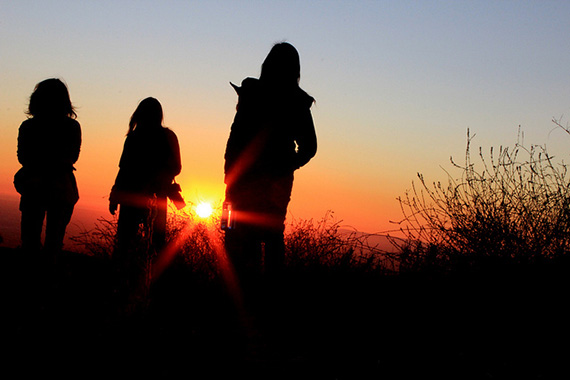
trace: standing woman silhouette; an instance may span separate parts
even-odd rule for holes
[[[63,246],[66,228],[71,219],[74,207],[79,198],[73,166],[79,158],[81,142],[81,125],[75,120],[77,116],[71,101],[67,87],[60,79],[51,78],[37,84],[30,98],[28,112],[31,117],[24,121],[19,128],[17,156],[22,167],[15,176],[14,181],[16,189],[21,195],[20,207],[21,215],[21,232],[22,248],[28,251],[37,252],[42,248],[41,236],[44,220],[46,220],[44,250],[48,253],[47,258],[54,259]]]
[[[300,62],[297,50],[290,43],[279,43],[273,46],[262,65],[260,79],[245,78],[239,88],[232,84],[239,97],[236,112],[225,151],[225,166],[226,202],[231,204],[233,222],[226,228],[225,241],[227,252],[238,272],[257,274],[263,269],[270,274],[278,275],[284,266],[284,224],[293,186],[294,171],[306,164],[316,154],[317,146],[316,134],[310,109],[315,100],[299,87],[300,73]]]
[[[178,139],[173,131],[163,126],[163,111],[161,105],[157,99],[150,97],[141,101],[131,117],[128,131],[119,165],[119,171],[110,195],[109,211],[114,215],[119,207],[119,213],[117,231],[117,245],[113,257],[120,271],[126,271],[127,281],[136,281],[128,285],[131,291],[142,284],[140,276],[148,276],[150,268],[151,251],[159,251],[165,246],[166,238],[167,198],[180,197],[179,187],[173,180],[181,171],[181,159]],[[143,228],[148,246],[141,252],[139,227]]]

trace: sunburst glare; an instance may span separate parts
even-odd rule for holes
[[[208,218],[212,215],[213,211],[213,208],[211,204],[207,202],[200,202],[196,207],[196,214],[201,218]]]

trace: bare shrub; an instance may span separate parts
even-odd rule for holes
[[[70,240],[74,242],[78,246],[83,248],[82,250],[88,255],[103,258],[110,258],[112,254],[115,243],[115,239],[117,227],[117,217],[115,216],[109,219],[102,217],[97,218],[94,228],[89,230],[84,229],[76,235],[70,236]]]
[[[340,222],[334,220],[333,213],[329,211],[322,219],[315,221],[313,219],[292,221],[288,232],[285,236],[287,263],[290,267],[299,268],[347,270],[390,272],[396,271],[397,265],[393,256],[370,242],[369,238],[374,235],[360,233],[354,230],[340,231]]]
[[[560,119],[554,119],[551,121],[555,124],[555,128],[557,128],[561,129],[570,135],[570,126],[569,124],[563,125],[562,122],[562,118],[558,118]]]
[[[407,238],[405,244],[401,245],[401,264],[403,269],[416,270],[427,267],[447,269],[461,265],[482,265],[487,259],[512,264],[522,264],[561,256],[570,252],[570,184],[565,163],[555,163],[544,147],[535,145],[526,148],[519,142],[512,148],[500,148],[497,154],[492,147],[486,157],[480,147],[478,166],[471,157],[471,138],[468,130],[468,138],[464,164],[460,165],[451,160],[454,169],[458,169],[462,175],[456,180],[449,172],[446,186],[439,182],[428,184],[422,175],[418,174],[420,187],[412,183],[412,189],[399,199],[404,218],[400,226]]]

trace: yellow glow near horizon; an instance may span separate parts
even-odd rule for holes
[[[201,218],[208,218],[212,215],[213,211],[213,208],[211,204],[207,202],[200,202],[196,207],[196,214]]]

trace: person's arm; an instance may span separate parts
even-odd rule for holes
[[[123,183],[125,182],[124,175],[124,167],[128,167],[128,161],[130,148],[130,140],[127,135],[119,162],[119,169],[110,193],[109,198],[109,210],[112,215],[115,215],[115,213],[118,208],[119,202],[120,204],[121,193],[123,189]]]
[[[29,127],[26,121],[21,124],[19,129],[17,143],[17,157],[19,162],[22,166],[29,165],[32,160],[33,147],[31,147],[31,143],[30,139],[31,137]]]
[[[73,120],[74,126],[72,132],[70,148],[70,155],[71,163],[74,164],[76,163],[79,157],[81,147],[82,139],[82,134],[80,125],[77,121]]]
[[[316,155],[317,147],[317,138],[312,116],[309,108],[307,108],[301,115],[301,127],[298,135],[296,138],[297,147],[296,160],[296,168],[300,168],[306,164]]]
[[[169,143],[172,154],[171,159],[173,160],[169,164],[169,168],[170,174],[173,178],[180,174],[182,168],[179,141],[175,133],[170,130],[168,134]]]

